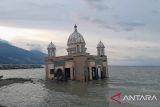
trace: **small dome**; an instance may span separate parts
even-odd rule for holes
[[[104,44],[100,41],[97,46],[97,48],[105,48]]]
[[[48,46],[48,49],[56,49],[55,45],[51,42]]]
[[[77,26],[76,25],[74,26],[75,30],[69,37],[67,45],[70,46],[68,45],[72,45],[80,43],[84,43],[85,45],[85,41],[83,37],[77,30]]]

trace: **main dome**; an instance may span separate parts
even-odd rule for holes
[[[67,44],[68,46],[78,44],[82,44],[80,43],[85,44],[85,41],[83,37],[77,30],[77,26],[75,25],[74,27],[75,31],[69,36]]]

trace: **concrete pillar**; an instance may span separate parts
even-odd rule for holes
[[[71,67],[70,70],[70,75],[72,81],[73,79],[73,67]]]
[[[92,67],[90,65],[89,70],[90,76],[90,80],[92,80]]]
[[[106,68],[105,72],[107,73],[105,73],[106,75],[104,76],[108,78],[109,77],[108,68],[108,59],[106,57]]]

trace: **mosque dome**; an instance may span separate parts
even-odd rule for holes
[[[84,39],[82,35],[77,31],[77,26],[75,25],[74,27],[75,31],[69,36],[67,44],[69,46],[79,44],[86,44]]]
[[[51,42],[48,46],[48,49],[56,49],[55,45]]]
[[[97,46],[97,48],[105,48],[104,44],[100,41]]]

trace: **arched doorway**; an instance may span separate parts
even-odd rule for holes
[[[92,67],[92,79],[95,80],[96,80],[96,73],[97,75],[96,71],[96,67]]]
[[[56,80],[58,80],[62,81],[64,77],[62,69],[57,69],[55,76]]]
[[[65,78],[66,80],[71,79],[71,75],[70,68],[65,68]]]

